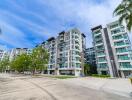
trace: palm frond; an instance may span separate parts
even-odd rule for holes
[[[127,21],[128,19],[127,28],[130,32],[131,30],[132,32],[132,14],[128,17]]]
[[[114,15],[116,16],[120,16],[124,14],[128,14],[128,12],[126,10],[122,9],[116,12],[115,13]]]
[[[121,10],[124,9],[123,5],[121,4],[120,3],[114,11],[113,14],[114,15]]]
[[[122,14],[119,19],[119,21],[120,25],[123,21],[124,20],[129,16],[126,14]]]
[[[122,0],[121,5],[120,3],[114,11],[113,14],[115,16],[119,16],[119,23],[123,23],[121,22],[125,21],[127,25],[127,28],[130,32],[132,29],[132,0]]]

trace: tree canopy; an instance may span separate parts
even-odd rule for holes
[[[36,70],[37,70],[41,71],[45,69],[46,69],[47,65],[46,67],[47,63],[48,65],[49,55],[46,49],[45,49],[41,46],[38,47],[33,49],[33,51],[31,55],[31,69],[33,73],[33,75]]]
[[[47,69],[48,59],[49,61],[49,55],[46,49],[41,46],[39,46],[33,49],[31,54],[24,53],[20,55],[19,55],[13,59],[13,60],[9,62],[9,58],[8,61],[6,60],[1,61],[0,64],[0,68],[2,72],[4,67],[5,68],[7,67],[5,66],[10,66],[10,70],[12,70],[16,71],[20,73],[24,73],[25,71],[29,71],[34,74],[35,74],[36,71],[41,72]]]
[[[121,24],[124,20],[127,26],[127,29],[130,31],[132,31],[132,0],[122,0],[122,1],[117,7],[114,11],[113,13],[115,16],[119,16],[119,21]]]

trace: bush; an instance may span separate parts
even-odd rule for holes
[[[109,78],[111,76],[109,75],[102,75],[96,74],[92,74],[93,77],[98,77],[105,78]]]

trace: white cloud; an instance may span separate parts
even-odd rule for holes
[[[25,37],[24,33],[21,32],[21,31],[9,24],[0,20],[0,22],[2,30],[2,34],[0,35],[0,39],[3,43],[13,45],[11,46],[18,47],[23,47],[28,46],[26,47],[31,47],[32,44],[28,41],[25,39]]]
[[[87,37],[87,47],[93,46],[92,45],[92,41],[91,30],[90,30],[91,28],[101,24],[101,25],[105,26],[108,23],[117,19],[118,18],[113,17],[113,11],[121,1],[122,0],[104,0],[103,2],[99,3],[95,3],[94,0],[93,1],[89,0],[76,0],[76,2],[73,0],[42,0],[38,0],[40,1],[44,4],[48,4],[50,8],[54,9],[53,12],[56,13],[56,17],[57,16],[62,20],[61,23],[62,25],[66,23],[67,22],[75,22],[77,27],[81,29],[82,32],[86,32],[85,33]],[[68,26],[63,26],[66,27]]]
[[[88,47],[92,46],[92,43],[91,28],[96,26],[97,25],[101,25],[99,24],[105,25],[110,22],[116,20],[116,19],[117,18],[112,16],[113,11],[117,5],[122,1],[120,0],[105,0],[99,3],[96,3],[95,0],[52,0],[37,0],[37,4],[38,3],[41,5],[36,7],[41,7],[39,8],[43,10],[35,13],[33,10],[29,10],[26,8],[24,8],[20,5],[16,3],[11,1],[10,3],[14,4],[14,6],[24,14],[33,16],[38,19],[42,21],[43,23],[47,23],[44,25],[40,25],[32,20],[27,19],[20,16],[15,15],[15,13],[8,12],[3,10],[4,11],[0,11],[2,16],[10,16],[16,19],[20,22],[21,22],[28,26],[27,27],[28,29],[36,33],[36,35],[40,35],[40,36],[48,38],[48,37],[57,35],[57,32],[62,31],[62,30],[72,28],[68,25],[71,23],[75,23],[75,26],[85,33],[87,37],[87,47]],[[16,32],[13,34],[24,35],[27,33],[22,33],[20,29],[18,32],[18,28]],[[21,41],[26,41],[27,43],[21,45],[32,45],[29,41],[24,39],[24,40]],[[12,40],[10,40],[10,44],[12,41],[12,45],[17,46],[21,44],[20,42],[13,44]],[[44,11],[49,11],[48,16],[46,18]],[[131,33],[130,38],[132,41],[132,35]],[[45,6],[50,9],[46,9],[44,8]],[[10,19],[6,20],[8,23]],[[32,5],[33,8],[36,5]],[[26,36],[22,36],[23,39]],[[49,17],[52,17],[52,19],[48,18]],[[6,38],[7,42],[8,42],[7,38],[8,36]],[[9,28],[9,23],[8,26]],[[38,41],[40,40],[35,40]]]
[[[49,36],[52,34],[48,34],[47,30],[42,26],[38,24],[23,18],[24,17],[21,17],[10,12],[5,10],[1,10],[0,9],[1,15],[6,16],[7,16],[16,20],[14,23],[20,24],[24,23],[22,24],[25,24],[25,28],[26,27],[32,31],[37,33],[37,35],[44,36]],[[3,18],[2,16],[0,20],[7,20],[5,21],[10,22],[10,19],[6,19],[5,17]],[[18,20],[19,23],[17,23]]]
[[[52,11],[57,14],[55,15],[58,16],[59,19],[61,19],[61,23],[62,25],[66,23],[67,22],[72,22],[76,23],[76,26],[81,29],[81,31],[85,33],[87,37],[87,47],[93,46],[92,45],[92,39],[91,32],[91,28],[96,26],[99,25],[103,25],[105,28],[105,25],[113,21],[117,20],[117,17],[113,17],[113,12],[114,10],[117,6],[122,0],[104,0],[104,1],[99,3],[95,3],[95,0],[91,1],[92,0],[76,0],[76,2],[73,0],[42,0],[38,0],[45,5],[48,4],[49,7],[55,10]],[[130,34],[130,40],[132,40],[132,34]],[[66,26],[67,25],[63,26],[66,27]]]

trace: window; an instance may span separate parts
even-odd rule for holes
[[[130,62],[120,62],[120,64],[119,62],[120,68],[132,68],[132,64],[131,66]]]
[[[123,37],[126,39],[128,39],[128,37],[127,33],[122,35],[124,36]]]
[[[76,55],[80,55],[80,52],[76,51],[75,52]]]
[[[75,46],[75,49],[79,50],[79,46]]]
[[[102,38],[101,34],[96,36],[95,35],[95,40],[100,39]]]
[[[113,36],[112,38],[116,40],[117,39],[122,39],[124,37],[121,35],[117,35],[119,36]]]
[[[98,67],[100,68],[104,68],[108,67],[107,64],[108,63],[101,63],[101,65],[100,63]]]
[[[105,62],[106,60],[106,58],[104,57],[99,57],[98,60],[98,62]]]
[[[97,56],[105,55],[105,52],[103,51],[99,51],[101,52],[97,52]]]
[[[129,59],[128,55],[118,55],[118,59],[121,60],[129,60],[130,58]]]
[[[111,31],[112,34],[116,34],[121,32],[120,28],[118,28],[116,29]]]
[[[124,47],[122,48],[116,48],[116,52],[119,53],[127,52],[128,50]]]
[[[75,36],[75,39],[79,39],[79,37],[77,36]]]
[[[101,33],[100,30],[92,33],[95,35]]]
[[[103,50],[104,48],[104,46],[97,46],[97,48],[96,46],[97,50]]]
[[[114,24],[110,26],[110,29],[115,28],[119,26],[118,22],[117,24]]]
[[[76,42],[74,43],[79,45],[79,42],[78,41],[74,41]]]
[[[120,41],[118,42],[114,42],[115,47],[116,46],[120,46],[125,45],[124,41]]]
[[[96,40],[96,44],[99,44],[104,42],[101,40],[97,41]]]
[[[81,61],[80,58],[81,57],[76,57],[76,61]]]
[[[125,40],[125,43],[129,45],[130,43],[130,41],[129,40]]]
[[[76,66],[77,68],[81,68],[81,64],[80,63],[76,63]]]
[[[72,62],[72,67],[75,67],[75,63]]]

